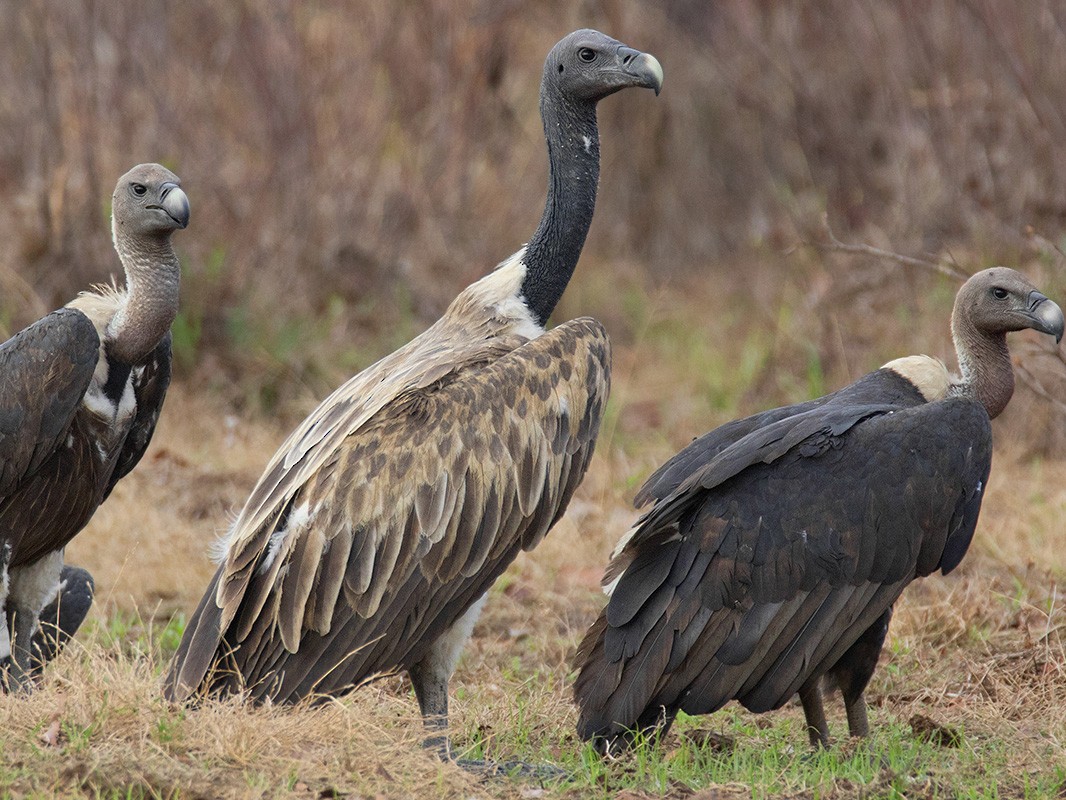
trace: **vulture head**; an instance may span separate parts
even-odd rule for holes
[[[171,233],[187,227],[190,217],[189,199],[179,186],[179,178],[163,166],[156,164],[142,164],[133,168],[119,179],[112,197],[112,233],[114,245],[125,270],[128,289],[120,306],[109,323],[107,334],[109,350],[113,357],[126,364],[139,364],[154,349],[168,331],[178,311],[180,275],[180,264],[171,244]]]
[[[991,418],[995,418],[1007,406],[1014,389],[1014,376],[1006,340],[1007,332],[1031,329],[1054,336],[1057,343],[1062,340],[1064,328],[1063,313],[1059,306],[1040,292],[1020,273],[1005,267],[995,267],[975,274],[958,291],[952,316],[952,333],[963,379],[955,390],[973,397],[983,404]]]
[[[159,164],[141,164],[131,169],[119,179],[112,197],[112,225],[113,235],[117,242],[120,237],[166,237],[175,230],[187,228],[190,216],[189,199],[180,187],[180,180],[175,174]]]
[[[662,88],[663,74],[662,67],[654,56],[632,49],[604,34],[590,29],[583,29],[574,32],[561,39],[548,54],[545,64],[543,83],[546,94],[553,86],[560,95],[593,104],[622,89],[632,87],[651,88],[658,94]]]
[[[1057,343],[1063,339],[1064,317],[1060,307],[1035,288],[1023,275],[1008,267],[995,267],[975,274],[963,285],[956,297],[955,316],[964,315],[978,331],[995,335],[1029,328],[1055,337]]]

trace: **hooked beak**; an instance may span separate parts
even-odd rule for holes
[[[161,202],[156,208],[163,210],[175,223],[180,230],[187,227],[190,217],[190,204],[187,196],[176,183],[168,182],[162,185],[160,194]]]
[[[1064,334],[1064,315],[1060,307],[1041,293],[1037,291],[1031,291],[1028,297],[1028,308],[1027,315],[1032,322],[1031,327],[1035,330],[1054,336],[1057,344],[1061,342]]]
[[[654,89],[656,96],[660,93],[663,82],[663,70],[657,59],[650,54],[637,51],[623,46],[618,49],[617,55],[622,71],[634,79],[634,86]]]

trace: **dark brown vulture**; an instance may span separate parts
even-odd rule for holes
[[[563,513],[590,460],[608,392],[609,342],[600,323],[583,317],[545,332],[544,326],[574,271],[593,215],[600,168],[596,102],[625,87],[661,88],[662,72],[657,61],[595,31],[580,30],[562,39],[547,56],[541,90],[541,109],[548,146],[550,181],[541,223],[527,245],[458,295],[441,319],[414,340],[343,384],[290,435],[269,463],[229,533],[220,567],[190,621],[167,678],[166,695],[181,701],[197,693],[246,693],[255,701],[293,702],[310,695],[331,696],[346,692],[377,674],[408,671],[434,745],[445,752],[449,678],[482,606],[486,592],[521,550],[533,548]]]
[[[189,223],[189,203],[174,174],[157,164],[139,165],[119,179],[113,197],[113,242],[126,273],[127,290],[104,286],[80,295],[65,308],[48,315],[0,345],[0,584],[5,618],[0,628],[0,657],[7,662],[7,685],[28,690],[42,656],[54,651],[33,644],[40,613],[52,599],[65,597],[61,582],[64,546],[82,529],[119,480],[137,465],[152,436],[170,377],[170,327],[178,308],[179,262],[171,246],[171,233]],[[69,585],[79,587],[52,621],[68,639],[91,604],[91,581],[85,573]]]
[[[602,750],[624,745],[633,731],[666,730],[679,710],[692,715],[713,712],[734,699],[755,713],[777,709],[799,692],[812,744],[826,745],[828,736],[819,681],[825,674],[842,689],[851,735],[866,736],[868,729],[863,692],[875,668],[895,601],[910,581],[939,569],[946,574],[959,564],[973,535],[991,463],[991,420],[1005,408],[1015,386],[1005,333],[1030,328],[1062,338],[1063,312],[1014,270],[998,267],[974,275],[957,294],[951,325],[962,377],[951,376],[941,362],[926,356],[903,357],[825,397],[731,422],[701,437],[659,468],[636,495],[637,506],[654,503],[617,547],[605,578],[611,599],[578,648],[575,696],[580,711],[579,734]]]

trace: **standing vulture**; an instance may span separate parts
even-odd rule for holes
[[[41,658],[55,652],[42,642],[32,646],[42,609],[58,594],[60,602],[51,620],[60,629],[60,643],[78,627],[91,602],[91,579],[85,571],[68,572],[61,587],[63,548],[86,524],[120,478],[132,470],[149,444],[170,378],[170,326],[178,309],[179,263],[170,243],[172,231],[187,227],[190,206],[175,174],[154,163],[134,167],[119,179],[112,200],[112,239],[126,274],[127,290],[105,287],[88,292],[0,344],[0,542],[0,596],[4,619],[0,625],[0,658],[7,660],[7,686],[28,690]]]
[[[544,68],[540,103],[549,155],[549,192],[540,225],[526,246],[458,295],[441,319],[412,341],[341,385],[293,432],[270,461],[230,531],[219,568],[186,629],[166,683],[167,696],[181,701],[195,694],[246,692],[254,701],[294,702],[309,695],[332,696],[351,690],[374,675],[404,670],[410,675],[433,745],[446,753],[447,683],[489,588],[521,550],[533,549],[561,515],[588,467],[608,392],[610,345],[601,324],[583,317],[545,332],[544,326],[573,273],[593,216],[599,171],[598,101],[625,87],[661,88],[662,72],[657,60],[590,29],[565,36],[549,53]]]
[[[818,680],[826,674],[842,691],[852,736],[868,734],[864,692],[881,650],[893,605],[909,582],[938,569],[947,574],[959,564],[973,536],[992,458],[991,420],[1005,408],[1015,386],[1005,333],[1030,328],[1063,338],[1063,312],[1017,272],[1000,266],[974,275],[959,289],[951,325],[962,377],[951,376],[942,363],[925,355],[901,358],[825,397],[731,422],[694,441],[655,472],[637,494],[637,505],[655,502],[620,543],[605,577],[611,599],[578,648],[575,696],[580,711],[579,734],[602,750],[625,744],[631,732],[669,726],[679,709],[691,715],[713,712],[734,698],[754,713],[778,708],[799,692],[812,745],[827,745],[828,735]]]

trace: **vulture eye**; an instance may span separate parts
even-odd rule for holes
[[[994,297],[999,300],[1003,300],[1008,297],[1009,293],[1006,289],[999,287],[995,287],[991,290]]]
[[[133,183],[131,187],[134,194],[140,197],[146,195],[147,189],[145,185],[138,183]]]
[[[596,59],[596,52],[592,49],[585,46],[578,51],[578,56],[583,62],[590,63]]]

